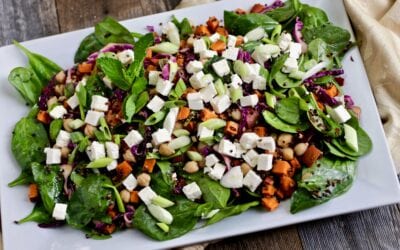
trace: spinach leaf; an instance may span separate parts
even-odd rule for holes
[[[52,213],[55,203],[62,201],[64,199],[63,195],[63,191],[64,179],[61,171],[59,165],[44,166],[38,163],[32,163],[32,172],[34,179],[35,183],[38,185],[40,196],[44,206],[48,213]]]
[[[119,88],[126,91],[131,87],[131,82],[127,80],[126,76],[126,72],[122,63],[118,60],[112,58],[106,57],[101,57],[96,60],[96,63],[108,78]]]
[[[157,165],[160,169],[162,176],[163,179],[165,183],[166,183],[170,186],[172,186],[173,182],[171,175],[172,174],[172,170],[171,163],[168,161],[157,161],[156,163]]]
[[[280,23],[287,21],[293,20],[297,15],[299,8],[300,10],[301,5],[299,1],[300,0],[287,0],[289,1],[285,1],[284,6],[275,9],[267,12],[265,14],[272,18]]]
[[[133,63],[130,65],[127,71],[127,76],[129,81],[132,82],[140,73],[143,68],[143,62],[146,55],[146,52],[147,48],[151,46],[154,42],[154,36],[152,33],[148,33],[140,38],[139,39],[135,44],[135,48],[134,49],[135,55]]]
[[[61,119],[54,119],[50,124],[49,131],[50,139],[54,141],[57,137],[60,131],[63,126],[63,120]]]
[[[273,113],[269,111],[265,110],[262,114],[266,122],[274,128],[284,132],[293,133],[297,133],[297,132],[306,130],[309,126],[305,123],[301,123],[295,124],[297,125],[287,123],[281,120],[278,116]]]
[[[28,104],[32,106],[37,102],[41,93],[42,84],[33,71],[30,69],[22,67],[18,67],[13,69],[10,73],[8,77],[8,81],[13,85]]]
[[[172,200],[174,199],[172,191],[173,189],[173,182],[170,174],[167,173],[171,170],[165,169],[164,168],[164,172],[152,174],[151,177],[151,185],[154,191],[158,194],[164,197]],[[164,164],[160,165],[157,166],[167,166]]]
[[[301,10],[298,14],[298,15],[300,19],[303,23],[305,27],[308,27],[313,28],[318,27],[329,22],[329,20],[325,12],[321,9],[311,6],[304,4],[303,3]]]
[[[127,96],[126,96],[123,103],[123,112],[124,116],[127,121],[127,122],[131,122],[132,120],[133,115],[136,113],[135,97],[136,96],[132,94]]]
[[[324,142],[328,149],[329,153],[338,157],[345,158],[352,160],[357,160],[357,157],[348,155],[344,153],[331,144],[331,143],[324,141]]]
[[[248,210],[249,208],[254,207],[259,205],[259,202],[257,201],[253,201],[248,203],[227,207],[222,209],[207,221],[206,225],[210,225],[220,221],[228,217],[236,215]]]
[[[339,150],[346,155],[353,157],[357,157],[362,156],[368,153],[372,150],[372,142],[368,134],[359,126],[355,128],[357,133],[358,147],[359,145],[358,151],[356,152],[349,147],[348,146],[344,140],[336,138],[332,140],[332,144]]]
[[[106,45],[103,44],[99,41],[94,33],[91,33],[83,39],[79,46],[79,47],[75,54],[74,59],[74,63],[77,63],[85,61],[91,53],[95,52],[101,49],[101,48]]]
[[[92,219],[97,219],[106,216],[106,211],[108,207],[113,201],[110,197],[112,197],[112,191],[108,188],[103,187],[103,185],[113,185],[110,179],[104,175],[90,175],[82,181],[80,185],[73,194],[68,204],[67,213],[67,223],[72,226],[78,228],[82,228],[88,224]]]
[[[12,187],[20,185],[25,185],[29,184],[33,182],[33,178],[31,174],[28,170],[23,170],[18,177],[9,183],[8,184],[9,187]]]
[[[312,59],[314,59],[319,62],[322,61],[328,61],[329,59],[327,56],[329,52],[327,45],[323,39],[318,38],[316,39],[311,41],[308,45],[308,52],[311,56]]]
[[[135,102],[135,104],[136,110],[135,108],[135,113],[137,113],[145,107],[149,100],[149,96],[148,92],[142,92],[138,97]]]
[[[96,24],[94,33],[96,37],[101,43],[105,45],[111,43],[130,43],[132,44],[134,42],[133,37],[130,32],[130,31],[120,24],[117,21],[110,17],[107,17],[100,22]]]
[[[34,118],[25,117],[20,120],[16,125],[13,131],[13,134],[11,142],[11,149],[15,158],[23,170],[29,170],[32,162],[41,162],[45,161],[44,149],[49,145],[49,141],[45,127]]]
[[[289,77],[288,74],[286,74],[280,71],[277,71],[274,78],[278,86],[285,89],[297,87],[301,85],[302,83],[302,81],[301,80],[297,80]]]
[[[180,23],[174,15],[172,18],[172,22],[175,24],[178,29],[180,34],[180,38],[183,39],[187,39],[192,33],[193,35],[193,29],[191,25],[189,20],[186,18],[184,18]]]
[[[48,212],[45,208],[41,202],[37,202],[39,203],[36,203],[33,209],[30,214],[23,218],[15,222],[18,224],[21,224],[27,222],[31,222],[44,223],[48,223],[52,221],[52,218],[51,213]]]
[[[270,34],[275,28],[279,23],[270,17],[266,15],[257,13],[251,13],[247,14],[239,15],[231,11],[224,11],[224,23],[226,28],[229,32],[236,35],[244,35],[248,32],[258,27],[262,27],[266,32]]]
[[[274,80],[278,72],[280,72],[283,67],[285,62],[289,55],[288,54],[284,54],[276,59],[271,69],[268,79],[268,83],[271,84],[272,82],[272,80]]]
[[[278,117],[284,121],[289,123],[292,124],[296,124],[300,122],[300,113],[299,102],[299,98],[295,97],[287,97],[289,98],[284,98],[279,100],[276,105],[275,108],[276,113]]]

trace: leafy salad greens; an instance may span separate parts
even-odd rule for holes
[[[223,25],[216,17],[210,17],[205,24],[193,25],[187,17],[180,21],[174,17],[163,25],[161,34],[148,25],[149,34],[141,34],[130,31],[109,17],[97,24],[94,32],[83,39],[74,57],[76,65],[64,70],[47,58],[32,52],[15,41],[16,46],[28,57],[29,66],[14,68],[9,75],[9,81],[31,107],[30,113],[16,124],[12,136],[11,149],[21,168],[21,175],[8,186],[29,185],[28,197],[35,205],[31,213],[16,223],[33,221],[44,227],[67,225],[83,231],[89,237],[100,239],[108,238],[114,232],[128,228],[136,228],[153,239],[166,240],[178,237],[193,230],[200,220],[204,227],[257,206],[269,211],[275,210],[283,200],[291,199],[291,212],[295,213],[328,201],[346,192],[354,180],[358,158],[370,152],[373,143],[359,124],[360,110],[342,90],[344,82],[341,61],[347,50],[353,46],[348,31],[331,23],[323,10],[294,0],[278,1],[271,4],[256,4],[249,10],[224,11]]]

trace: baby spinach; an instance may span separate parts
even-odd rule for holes
[[[224,11],[224,23],[226,28],[230,33],[238,35],[244,35],[248,32],[258,27],[262,27],[266,32],[270,34],[275,28],[279,23],[270,17],[266,15],[257,13],[251,13],[247,14],[239,15],[234,12],[230,11]]]
[[[301,6],[299,0],[287,0],[289,1],[285,1],[284,6],[274,9],[265,13],[267,15],[273,19],[281,23],[287,21],[294,19],[299,10]]]
[[[35,74],[31,69],[22,67],[18,67],[13,69],[10,73],[8,77],[8,81],[13,85],[28,104],[32,106],[38,101],[41,91],[42,84]]]
[[[21,171],[20,175],[15,179],[9,183],[8,184],[9,187],[14,187],[20,185],[25,185],[29,184],[33,182],[33,178],[30,172],[30,168],[29,170],[25,170]]]
[[[34,207],[30,214],[23,218],[15,222],[18,224],[20,224],[28,222],[47,223],[51,222],[52,220],[51,212],[50,214],[45,208],[41,202],[37,202]]]
[[[362,128],[358,126],[356,128],[358,144],[359,147],[357,152],[356,152],[349,147],[343,139],[336,138],[332,140],[332,144],[340,151],[346,155],[350,156],[351,157],[358,157],[364,155],[368,153],[372,150],[372,142],[370,138],[366,132]]]
[[[301,85],[302,83],[302,81],[301,80],[297,80],[293,78],[290,78],[289,75],[284,73],[280,71],[277,71],[274,78],[278,86],[284,89],[287,89],[297,87]]]
[[[275,109],[277,116],[284,121],[289,123],[292,124],[296,124],[300,122],[300,109],[299,107],[300,99],[296,97],[287,97],[289,98],[284,98],[279,100],[276,104]]]
[[[95,52],[99,50],[106,45],[102,44],[99,40],[94,33],[91,33],[82,40],[76,52],[75,53],[74,59],[74,63],[77,63],[85,61],[91,53]]]
[[[326,141],[324,141],[325,144],[328,149],[329,153],[338,157],[345,158],[352,160],[357,160],[357,157],[355,156],[351,156],[344,153],[338,149],[330,143]]]
[[[124,116],[127,121],[127,122],[131,122],[132,120],[133,115],[136,113],[136,107],[135,103],[136,99],[135,95],[131,94],[131,95],[126,96],[123,103],[123,112]]]
[[[96,60],[96,64],[113,83],[115,85],[119,88],[123,90],[129,90],[131,86],[131,82],[129,82],[126,76],[126,71],[122,63],[118,60],[112,58],[106,57],[101,57]]]
[[[59,133],[63,126],[63,120],[61,119],[54,119],[50,124],[49,131],[50,139],[54,141]]]
[[[283,55],[277,58],[273,64],[272,68],[271,69],[270,73],[268,77],[268,83],[270,83],[271,85],[273,79],[275,79],[277,74],[280,72],[283,67],[285,62],[289,55],[287,54],[283,54]]]
[[[322,10],[316,7],[310,6],[306,4],[302,4],[301,10],[298,14],[298,15],[300,19],[303,23],[305,27],[318,27],[329,22],[329,20],[325,12]]]
[[[293,133],[297,133],[297,132],[306,130],[309,127],[307,123],[301,123],[295,124],[297,125],[287,123],[279,118],[278,116],[273,113],[269,111],[265,110],[262,114],[266,122],[274,128],[284,132]]]
[[[136,110],[135,108],[135,113],[137,113],[143,109],[145,107],[149,100],[149,95],[147,91],[140,93],[138,97],[135,102]]]
[[[259,202],[257,201],[253,201],[248,203],[223,208],[217,213],[207,221],[206,225],[210,225],[220,221],[228,217],[236,215],[248,210],[249,208],[254,207],[259,205]]]
[[[174,15],[172,18],[172,21],[176,26],[179,30],[181,40],[182,39],[187,39],[192,33],[193,35],[193,29],[191,25],[189,20],[186,18],[184,18],[180,23],[178,20]]]

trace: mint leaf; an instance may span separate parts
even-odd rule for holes
[[[96,60],[96,62],[98,66],[111,81],[119,88],[123,90],[129,90],[130,86],[131,86],[130,82],[126,79],[126,73],[121,62],[118,60],[106,57],[101,57]]]

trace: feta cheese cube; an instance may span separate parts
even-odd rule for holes
[[[156,94],[150,101],[147,105],[146,107],[151,110],[151,111],[156,112],[160,111],[164,105],[165,101],[158,96]]]
[[[201,96],[203,101],[206,103],[210,102],[217,94],[217,92],[214,84],[213,83],[209,83],[207,87],[202,88],[200,91]]]
[[[117,160],[113,160],[112,162],[107,165],[107,170],[110,171],[114,170],[116,169],[118,164]]]
[[[225,155],[233,157],[236,157],[236,148],[234,144],[229,140],[225,139],[222,139],[219,144],[218,147],[218,152]]]
[[[298,67],[297,60],[294,58],[290,57],[288,58],[287,58],[282,69],[282,72],[287,73],[291,73],[297,71],[298,71]]]
[[[243,185],[243,174],[240,166],[236,166],[232,168],[221,178],[220,183],[223,186],[227,188],[241,188]]]
[[[238,76],[240,75],[234,74],[231,77],[231,85],[236,86],[242,85],[243,83],[242,79]]]
[[[196,92],[194,93],[188,93],[187,95],[188,105],[190,109],[195,110],[201,110],[205,107],[204,106],[201,93],[200,92]]]
[[[86,123],[93,126],[98,126],[100,118],[104,117],[104,113],[102,112],[95,111],[89,110],[86,115],[85,119],[85,123]]]
[[[203,41],[205,40],[201,38],[199,39],[194,39],[193,44],[194,49],[194,53],[196,53],[197,54],[207,50],[207,46],[205,41]]]
[[[260,40],[268,35],[266,34],[265,30],[262,27],[258,27],[252,30],[247,33],[246,32],[245,38],[249,41],[255,41]]]
[[[61,203],[56,203],[53,210],[52,215],[52,217],[56,220],[64,220],[66,219],[67,211],[67,204]]]
[[[253,149],[249,150],[244,156],[243,154],[243,158],[246,162],[247,163],[252,167],[255,167],[257,165],[258,159],[259,154]]]
[[[214,111],[219,114],[224,112],[225,111],[230,107],[231,103],[231,101],[228,95],[223,95],[214,97],[211,101],[211,106],[212,106]]]
[[[203,76],[200,81],[201,83],[202,88],[207,86],[211,83],[214,81],[212,80],[214,80],[212,75],[211,74],[207,74]]]
[[[276,148],[275,139],[274,141],[273,137],[261,137],[260,140],[257,141],[257,147],[262,149],[267,150],[270,152],[274,152]]]
[[[93,141],[90,146],[89,145],[86,149],[86,152],[88,156],[91,161],[94,161],[98,159],[105,158],[106,152],[105,154],[105,149],[104,144],[100,143],[96,141]]]
[[[212,64],[212,66],[215,72],[218,76],[222,77],[229,74],[230,72],[230,68],[228,63],[226,59],[222,59],[224,60],[221,60]]]
[[[192,60],[194,61],[190,61],[186,66],[186,71],[190,74],[196,73],[202,70],[203,68],[203,63],[197,60]]]
[[[213,58],[213,57],[218,55],[219,54],[215,51],[211,50],[207,50],[200,52],[200,58],[201,60]]]
[[[340,105],[336,107],[330,110],[329,109],[329,114],[332,118],[334,120],[339,123],[344,123],[352,118],[351,117],[351,116],[344,106],[345,105]]]
[[[156,85],[156,91],[159,93],[164,96],[168,96],[173,86],[173,84],[172,82],[168,80],[164,80],[161,78],[159,78]]]
[[[252,95],[244,96],[240,98],[240,103],[242,107],[250,106],[255,107],[257,104],[259,100],[257,95],[255,94]]]
[[[147,186],[140,190],[138,193],[139,198],[143,201],[143,203],[147,205],[151,204],[153,199],[158,195],[152,190],[150,186]]]
[[[179,108],[178,107],[174,107],[170,109],[163,123],[163,126],[171,135],[176,122],[178,113],[179,112]]]
[[[163,128],[158,130],[152,134],[153,143],[156,145],[159,145],[163,143],[171,141],[171,135],[167,129]]]
[[[236,148],[236,153],[235,158],[242,158],[245,153],[246,153],[246,149],[243,148],[240,143],[235,142],[234,144]]]
[[[127,145],[130,148],[139,144],[143,141],[143,137],[142,136],[137,130],[131,130],[123,140]]]
[[[228,36],[227,47],[234,47],[236,46],[237,38],[236,36],[230,35]]]
[[[246,175],[243,180],[243,185],[247,187],[252,192],[254,192],[260,184],[261,184],[262,180],[253,170],[250,170]]]
[[[66,113],[67,115],[67,111],[62,105],[58,105],[54,107],[53,107],[49,113],[50,116],[54,119],[58,119],[62,118]]]
[[[198,131],[197,135],[201,141],[201,139],[203,139],[212,137],[214,133],[214,130],[210,129],[207,128],[207,127],[199,125],[198,127]]]
[[[220,34],[218,33],[214,33],[213,35],[209,36],[210,41],[213,43],[219,40],[220,38]]]
[[[254,64],[249,64],[249,65],[251,68],[253,72],[251,72],[255,75],[259,75],[261,67],[261,65],[257,63],[252,63]]]
[[[266,79],[262,76],[257,75],[253,77],[252,85],[253,89],[262,90],[266,90]]]
[[[97,95],[93,95],[92,98],[91,105],[91,109],[99,111],[103,111],[104,112],[108,110],[108,102],[109,102],[108,98],[102,97],[104,96]]]
[[[130,190],[130,192],[134,190],[137,186],[137,181],[133,174],[129,174],[122,182],[122,183],[129,192]]]
[[[290,43],[292,40],[292,38],[290,34],[291,33],[283,32],[280,37],[278,41],[278,45],[282,51],[286,52],[289,48]]]
[[[160,77],[161,72],[159,71],[149,71],[148,76],[149,81],[149,85],[153,86],[157,86],[156,85]]]
[[[112,159],[118,159],[119,157],[119,145],[113,142],[106,142],[105,144],[107,156],[108,157]]]
[[[127,49],[117,53],[117,57],[120,62],[125,65],[128,64],[132,63],[134,59],[134,54],[133,50],[129,49]]]
[[[211,167],[215,165],[215,164],[219,162],[219,160],[215,154],[210,154],[206,156],[205,159],[205,164],[207,167]]]
[[[196,182],[192,182],[192,183],[185,185],[182,189],[183,192],[188,199],[193,201],[197,199],[201,198],[202,193],[200,188],[197,184]]]
[[[299,43],[291,42],[289,46],[289,57],[296,59],[298,59],[300,56],[302,50],[301,48],[301,44]]]
[[[252,149],[256,147],[257,145],[257,143],[260,138],[256,133],[252,132],[245,132],[247,133],[243,133],[241,137],[239,143],[240,141],[241,146],[245,149]]]
[[[189,79],[189,81],[192,87],[196,89],[202,88],[207,86],[207,84],[204,84],[204,81],[202,81],[203,77],[205,76],[203,72],[201,71],[198,72],[193,74]]]
[[[222,52],[222,57],[223,57],[227,59],[234,61],[238,59],[237,58],[239,53],[239,48],[232,47],[228,47],[225,51]]]
[[[78,92],[79,92],[81,87],[84,86],[86,86],[87,81],[87,77],[84,77],[80,80],[82,81],[79,81],[75,88],[75,91]]]
[[[57,136],[55,146],[62,148],[63,147],[67,147],[70,141],[70,133],[63,130],[60,130],[59,134]]]
[[[61,150],[57,148],[45,148],[44,151],[46,154],[46,163],[47,165],[56,164],[60,164],[61,162]]]
[[[271,154],[260,154],[257,159],[257,170],[262,171],[268,171],[272,169],[273,155]]]
[[[67,101],[67,103],[72,110],[79,106],[79,100],[76,93],[73,93],[75,94],[71,96]]]
[[[218,181],[221,179],[226,169],[226,166],[220,163],[216,163],[215,165],[208,174],[211,179]]]
[[[279,46],[270,44],[264,44],[266,45],[261,45],[257,46],[252,54],[252,58],[258,63],[262,65],[264,65],[264,63],[273,57],[277,57],[279,55],[280,51],[280,50]]]

